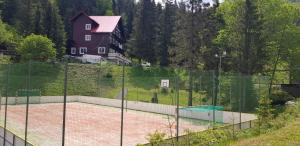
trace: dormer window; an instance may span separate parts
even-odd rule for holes
[[[85,35],[85,41],[91,41],[91,35]]]
[[[85,26],[85,30],[91,30],[91,24],[86,24]]]

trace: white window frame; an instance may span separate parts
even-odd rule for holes
[[[91,30],[91,24],[85,24],[85,30]]]
[[[71,54],[74,54],[72,55],[76,54],[77,51],[75,47],[72,47],[71,50]]]
[[[98,47],[98,54],[105,54],[106,52],[106,47]]]
[[[91,41],[92,37],[91,35],[85,35],[85,41]]]
[[[84,54],[88,53],[87,52],[87,47],[80,47],[79,52],[81,55]]]

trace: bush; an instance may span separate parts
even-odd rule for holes
[[[110,79],[114,76],[110,73],[106,73],[105,75],[105,79],[106,78]]]
[[[1,55],[0,56],[0,64],[7,64],[11,63],[11,58],[9,56]]]
[[[275,89],[271,95],[272,105],[283,105],[288,101],[294,100],[295,98],[287,93],[288,92],[283,91],[280,89]]]
[[[168,94],[169,90],[168,92],[168,88],[161,88],[161,93],[164,94]]]
[[[147,139],[151,145],[155,145],[153,146],[159,145],[163,142],[166,137],[166,134],[165,133],[161,133],[161,132],[156,131],[152,134],[148,134]]]
[[[21,59],[25,61],[33,60],[40,61],[46,61],[50,59],[54,59],[56,56],[56,51],[54,47],[54,43],[49,39],[46,37],[40,35],[36,35],[32,34],[32,35],[27,36],[21,43],[19,47],[17,49],[18,54],[22,55],[21,56]]]

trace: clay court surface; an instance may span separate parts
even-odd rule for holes
[[[118,108],[80,103],[67,103],[66,138],[66,146],[120,146],[120,124],[121,110]],[[62,128],[63,106],[62,102],[55,104],[31,104],[29,110],[28,141],[35,145],[42,146],[60,146],[62,139]],[[173,116],[169,117],[167,115],[163,115],[131,110],[126,110],[124,116],[124,137],[123,141],[125,146],[133,146],[139,143],[142,144],[147,142],[146,138],[149,133],[154,133],[156,130],[164,133],[175,135],[175,121]],[[25,119],[25,105],[16,105],[14,106],[8,106],[7,116],[8,114],[7,123],[7,128],[24,139]],[[180,119],[180,134],[183,134],[186,129],[189,129],[195,131],[200,131],[207,128],[203,122]],[[3,126],[4,108],[2,104],[1,111],[1,123]],[[172,132],[170,132],[170,128],[171,126]]]

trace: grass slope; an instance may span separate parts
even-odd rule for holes
[[[138,67],[125,67],[125,89],[129,91],[126,97],[129,100],[134,100],[150,102],[154,92],[158,94],[159,103],[166,104],[175,104],[175,76],[181,78],[179,90],[180,104],[183,105],[187,105],[187,96],[188,96],[186,79],[187,74],[183,71],[178,71],[162,68],[157,68],[145,69]],[[6,89],[6,85],[8,85],[8,96],[16,96],[17,91],[20,89],[40,89],[43,96],[63,96],[64,78],[64,64],[38,63],[33,62],[30,66],[31,70],[28,70],[29,64],[22,64],[0,65],[0,95],[4,96]],[[102,65],[80,64],[70,63],[68,67],[68,81],[67,88],[68,95],[76,95],[91,96],[109,98],[115,98],[120,94],[122,87],[122,66],[107,64]],[[163,92],[160,88],[160,83],[161,79],[169,79],[171,83],[171,87],[167,92]],[[199,99],[196,102],[205,95],[199,92],[195,92],[193,96]],[[30,72],[31,76],[27,76]],[[10,72],[7,74],[7,69]]]
[[[300,118],[297,118],[295,121],[288,125],[287,126],[275,131],[265,134],[262,135],[258,137],[241,140],[236,142],[237,143],[232,144],[232,146],[299,146],[300,144]]]

